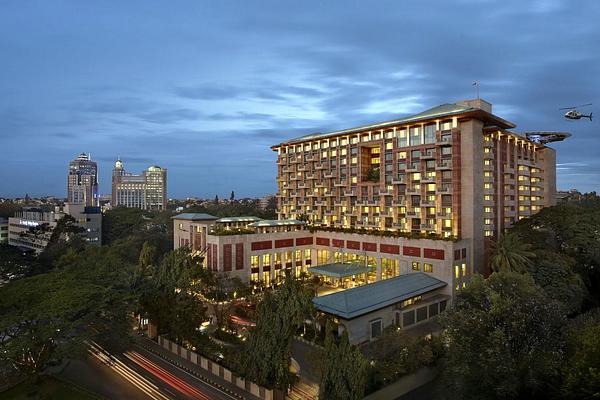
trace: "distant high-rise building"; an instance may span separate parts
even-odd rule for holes
[[[138,175],[126,172],[120,159],[115,162],[112,177],[112,207],[121,206],[151,210],[165,210],[167,207],[167,170],[158,166],[152,166]]]
[[[97,166],[96,162],[92,161],[89,154],[81,153],[78,158],[70,162],[69,166],[67,192],[67,202],[75,204],[83,204],[87,206],[98,206],[98,181]]]

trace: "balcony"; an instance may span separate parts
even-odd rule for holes
[[[334,185],[336,187],[346,187],[348,185],[348,181],[344,180],[345,181],[335,182]]]
[[[420,217],[420,213],[418,213],[415,211],[407,211],[406,214],[407,217],[416,218],[416,217]]]
[[[436,178],[435,176],[422,176],[421,178],[421,182],[435,182]]]
[[[334,172],[326,172],[323,174],[324,178],[334,178],[336,175],[336,173]]]
[[[539,172],[531,172],[530,175],[532,177],[539,178],[543,178],[544,176],[542,172],[541,171]]]
[[[534,167],[536,166],[535,161],[530,159],[526,159],[518,158],[517,163],[519,165],[527,166],[530,167]],[[522,171],[519,171],[520,175]]]
[[[343,193],[344,196],[357,196],[356,190],[352,189],[354,190],[345,190]]]
[[[421,190],[420,188],[418,189],[413,188],[409,188],[406,190],[406,194],[409,195],[419,195],[421,194]]]
[[[483,157],[484,161],[486,159],[493,159],[494,157],[494,153],[490,151],[491,152],[484,152]]]
[[[453,168],[452,165],[452,161],[450,160],[442,160],[441,162],[436,165],[436,170],[450,170]]]
[[[420,164],[410,164],[412,165],[408,165],[406,169],[406,172],[419,172],[420,170]]]
[[[436,213],[437,218],[448,219],[452,218],[452,213],[448,213],[448,212],[441,211]]]
[[[403,196],[399,196],[397,199],[392,201],[392,206],[405,206],[406,204],[406,198]]]
[[[434,207],[435,205],[435,201],[433,200],[428,200],[424,199],[420,202],[420,206],[423,207]]]
[[[452,143],[452,136],[450,135],[444,135],[437,139],[435,144],[440,146],[445,145],[451,145]]]
[[[519,188],[518,191],[519,194],[526,195],[530,195],[530,189],[526,188]]]
[[[435,225],[427,224],[421,224],[420,227],[423,230],[435,230],[436,228],[436,226]]]
[[[421,158],[422,159],[434,159],[436,158],[436,154],[435,151],[431,150],[430,151],[426,151],[422,153]]]
[[[316,163],[315,165],[315,169],[320,170],[325,169],[327,166],[325,164],[321,163]]]
[[[406,184],[406,177],[398,177],[393,179],[392,180],[391,184]]]
[[[452,192],[452,186],[450,185],[442,185],[436,187],[436,193],[448,194]]]

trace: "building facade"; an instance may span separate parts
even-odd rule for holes
[[[167,210],[167,170],[157,166],[152,166],[138,175],[126,172],[121,160],[116,160],[112,176],[112,200],[111,202],[113,207],[120,206],[139,208],[146,210]]]
[[[211,270],[237,276],[244,281],[272,285],[287,271],[296,276],[306,273],[319,276],[323,289],[313,303],[321,311],[333,315],[349,333],[353,342],[369,341],[390,323],[405,328],[424,323],[444,309],[458,291],[467,285],[474,272],[486,273],[486,249],[491,239],[516,221],[556,202],[555,152],[552,148],[511,131],[516,125],[492,114],[492,105],[482,100],[470,100],[452,104],[446,104],[406,118],[328,133],[314,134],[286,141],[271,148],[278,153],[278,221],[268,221],[251,218],[221,219],[204,214],[182,214],[174,217],[174,244],[176,248],[185,246],[204,257],[205,266]],[[363,294],[375,290],[381,287],[381,295],[371,296]]]
[[[296,218],[303,214],[314,225],[344,228],[363,227],[370,230],[397,231],[467,239],[471,242],[470,251],[477,271],[484,272],[484,258],[485,238],[494,236],[514,222],[556,202],[556,165],[554,149],[529,140],[524,136],[510,131],[515,125],[492,114],[492,105],[482,100],[470,100],[451,104],[445,104],[407,118],[328,133],[310,135],[287,141],[272,147],[278,154],[279,218]]]
[[[8,242],[8,220],[9,219],[0,217],[0,244],[7,244]]]
[[[96,162],[92,161],[90,155],[83,153],[74,160],[69,163],[69,167],[67,183],[67,202],[75,204],[83,204],[87,206],[94,207],[98,206],[99,202],[98,187],[98,171]]]
[[[72,204],[68,203],[62,208],[57,206],[53,211],[48,211],[37,208],[29,208],[17,213],[14,217],[10,217],[8,221],[8,244],[22,249],[34,251],[39,254],[45,249],[59,220],[66,215],[72,216],[76,221],[77,225],[83,229],[82,236],[89,243],[95,245],[101,245],[102,223],[102,215],[99,207],[90,207],[83,204]]]

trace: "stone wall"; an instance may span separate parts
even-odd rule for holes
[[[159,335],[158,340],[159,345],[176,355],[196,365],[209,373],[218,377],[259,398],[266,400],[284,400],[283,394],[280,390],[274,389],[267,389],[243,378],[237,376],[231,371],[219,364],[179,345]]]

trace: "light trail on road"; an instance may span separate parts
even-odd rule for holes
[[[208,396],[183,380],[179,378],[135,351],[129,351],[124,354],[127,358],[139,366],[175,389],[187,396],[193,399],[204,400],[211,400]]]
[[[90,354],[116,372],[129,382],[146,394],[150,398],[154,400],[170,400],[170,398],[166,396],[159,390],[157,386],[152,383],[128,366],[121,361],[114,357],[107,351],[95,342],[87,342],[89,347],[88,351]]]

